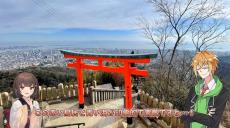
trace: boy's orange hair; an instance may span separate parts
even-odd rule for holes
[[[213,75],[216,70],[218,64],[218,60],[216,55],[212,52],[206,51],[200,51],[202,52],[197,52],[195,56],[193,57],[192,62],[193,72],[194,70],[195,75],[197,75],[197,67],[203,67],[204,65],[208,65],[209,69],[209,71],[210,69]]]

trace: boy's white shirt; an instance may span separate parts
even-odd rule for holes
[[[205,90],[207,91],[203,94],[206,94],[211,91],[215,89],[216,85],[215,80],[213,79],[208,83],[207,87],[208,85],[208,90]],[[204,85],[204,84],[203,83],[203,85]]]

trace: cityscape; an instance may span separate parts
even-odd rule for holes
[[[62,49],[80,52],[86,52],[104,54],[129,54],[133,51],[137,54],[146,53],[150,53],[154,50],[146,49],[119,49],[113,48],[115,49],[95,48],[72,48],[66,47],[67,48],[60,47],[62,48],[55,47],[51,48],[53,47],[32,46],[14,46],[16,47],[12,47],[4,48],[0,49],[0,71],[18,69],[22,69],[28,67],[34,67],[38,66],[43,67],[62,67],[66,66],[66,61],[69,61],[62,56],[64,55],[60,53],[61,48]],[[94,63],[90,61],[86,63]]]

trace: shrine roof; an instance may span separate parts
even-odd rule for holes
[[[139,59],[152,58],[156,58],[157,56],[157,54],[156,53],[152,53],[138,54],[105,54],[91,53],[81,52],[77,52],[66,50],[60,50],[62,54],[66,54],[78,56],[87,56],[96,57],[111,58],[122,58],[135,59]]]

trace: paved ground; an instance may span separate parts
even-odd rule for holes
[[[48,118],[46,122],[45,123],[44,122],[45,126],[61,125],[66,124],[81,123],[85,123],[85,126],[81,126],[80,128],[123,128],[127,127],[126,120],[126,118],[116,117],[46,117]],[[94,105],[84,107],[87,109],[91,108],[96,109],[122,109],[123,107],[123,99],[118,99],[116,100],[112,100],[104,102],[101,102]],[[78,104],[75,100],[72,100],[57,104],[51,105],[50,105],[48,109],[60,109],[74,108],[78,108]],[[138,119],[134,119],[136,124],[136,128],[145,128],[145,127]],[[64,128],[76,128],[76,126],[67,126],[65,127],[61,127]]]

